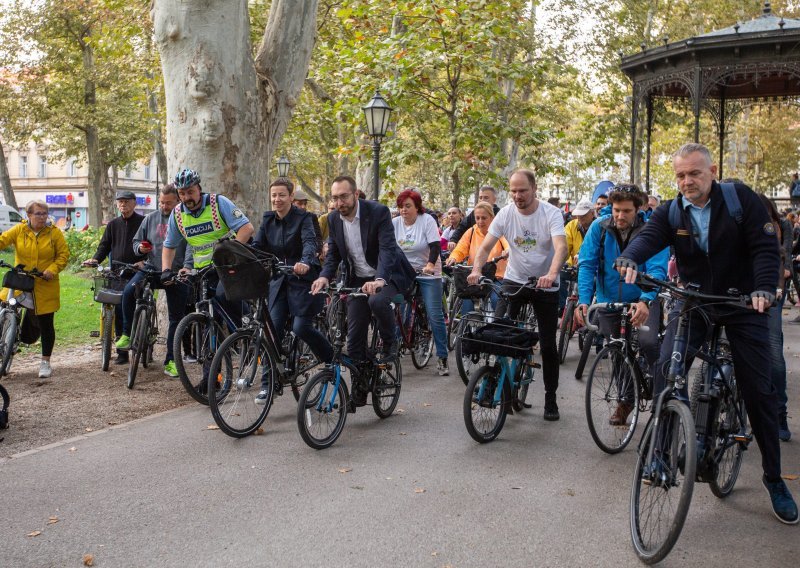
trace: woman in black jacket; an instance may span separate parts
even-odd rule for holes
[[[282,339],[287,318],[293,316],[293,332],[308,345],[316,357],[323,362],[331,362],[333,355],[332,346],[325,336],[313,327],[312,318],[322,310],[324,304],[323,295],[310,295],[311,282],[317,277],[320,268],[317,253],[317,239],[310,213],[292,205],[294,186],[287,178],[278,178],[269,187],[272,211],[265,212],[254,245],[259,249],[274,255],[283,263],[294,267],[294,275],[273,274],[269,291],[269,311],[279,339]],[[267,398],[267,393],[259,393],[259,397]]]

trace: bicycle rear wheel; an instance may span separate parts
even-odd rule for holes
[[[372,393],[372,405],[375,413],[379,418],[384,419],[390,416],[395,409],[398,403],[401,389],[402,371],[399,358],[395,358],[376,365],[373,371],[377,375],[373,382]]]
[[[111,357],[113,338],[113,334],[114,308],[109,305],[103,304],[101,310],[101,365],[103,371],[108,371]]]
[[[455,354],[456,366],[460,376],[465,385],[469,384],[470,379],[475,370],[483,365],[485,361],[485,356],[478,354],[463,354],[461,337],[467,332],[474,332],[481,324],[483,316],[478,312],[469,312],[460,321],[459,328],[456,335],[455,346]]]
[[[223,328],[208,314],[202,313],[191,313],[182,318],[178,325],[174,336],[173,347],[174,359],[181,382],[188,394],[196,401],[202,404],[208,404],[208,389],[207,384],[211,363],[218,346],[222,342],[225,332]]]
[[[621,451],[630,443],[637,425],[639,414],[639,394],[637,372],[632,362],[627,359],[621,349],[615,346],[605,346],[598,355],[587,378],[585,398],[585,410],[589,429],[593,439],[599,448],[612,455]]]
[[[3,309],[0,313],[0,377],[6,375],[10,367],[13,358],[17,333],[18,324],[15,313],[10,309]]]
[[[500,384],[498,368],[486,365],[475,370],[471,377],[466,389],[463,404],[463,411],[466,429],[472,438],[478,442],[483,443],[489,442],[495,439],[503,428],[507,413],[508,391],[504,383]],[[499,400],[497,396],[499,388]]]
[[[462,298],[455,296],[453,301],[450,303],[448,311],[447,331],[448,339],[448,349],[452,351],[455,347],[455,342],[456,340],[458,327],[461,320],[461,309],[463,302]]]
[[[712,493],[719,498],[725,498],[731,493],[737,480],[743,459],[743,453],[747,446],[747,442],[735,440],[736,436],[747,437],[747,416],[744,403],[733,375],[728,383],[731,390],[721,399],[717,408],[714,423],[714,427],[716,434],[712,451],[716,468],[716,475],[709,483]]]
[[[132,389],[135,383],[139,366],[147,349],[148,321],[146,308],[141,308],[135,312],[132,325],[132,331],[129,358],[129,363],[127,379],[127,388]]]
[[[413,365],[417,369],[422,369],[427,365],[432,356],[434,345],[434,340],[425,309],[420,300],[417,306],[412,331],[412,340],[411,357]]]
[[[520,364],[524,365],[520,374],[520,381],[515,394],[512,400],[512,407],[515,412],[519,412],[530,407],[526,402],[530,387],[534,379],[533,355],[528,355],[525,362]]]
[[[344,379],[340,379],[337,387],[334,372],[330,369],[324,369],[310,379],[303,390],[298,404],[297,419],[299,431],[304,442],[309,446],[315,449],[323,449],[329,447],[337,440],[343,429],[347,415],[348,397]]]
[[[558,348],[559,360],[562,365],[565,361],[567,352],[572,333],[574,313],[576,305],[575,300],[568,300],[565,306],[560,325],[558,343]]]
[[[209,382],[208,402],[215,422],[223,432],[232,437],[240,438],[250,435],[258,429],[266,418],[271,407],[275,384],[275,371],[267,356],[266,346],[263,342],[258,342],[251,330],[236,331],[222,342],[210,365],[209,376],[216,379]],[[255,400],[260,391],[266,391],[268,397],[262,401]]]
[[[654,421],[650,421],[642,439],[633,478],[630,505],[630,526],[633,545],[639,558],[646,564],[658,563],[668,555],[681,533],[691,501],[696,469],[696,438],[692,416],[687,406],[680,401],[670,400],[662,408],[655,437],[651,436]],[[650,463],[646,463],[653,437],[656,443]]]

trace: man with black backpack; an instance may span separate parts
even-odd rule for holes
[[[792,495],[781,477],[780,452],[778,433],[778,398],[770,374],[771,362],[767,311],[774,300],[781,266],[775,229],[763,204],[750,188],[742,184],[719,184],[715,179],[717,171],[708,149],[699,143],[683,145],[673,156],[673,166],[680,194],[676,199],[659,207],[639,235],[621,254],[615,263],[626,283],[634,284],[640,264],[670,244],[674,247],[680,281],[698,285],[701,292],[725,296],[733,290],[750,296],[753,310],[746,312],[708,309],[708,315],[723,325],[732,350],[736,377],[745,403],[753,434],[761,451],[764,475],[762,481],[770,496],[773,513],[784,524],[798,523],[798,511]],[[654,393],[664,388],[664,377],[660,367],[670,359],[675,331],[673,324],[665,336],[654,384]],[[705,338],[706,323],[702,317],[692,317],[688,338],[692,350],[698,349]],[[677,320],[674,311],[669,320]]]

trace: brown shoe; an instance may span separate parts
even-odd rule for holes
[[[615,426],[621,426],[627,424],[627,419],[630,414],[633,410],[633,405],[629,403],[625,402],[620,402],[616,409],[614,413],[609,420],[609,424]]]

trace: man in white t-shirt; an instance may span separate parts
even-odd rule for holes
[[[537,320],[541,347],[545,396],[544,419],[552,421],[559,420],[556,392],[558,387],[559,361],[556,342],[558,311],[558,295],[560,270],[566,258],[567,247],[562,213],[558,208],[538,199],[535,173],[525,168],[514,172],[509,179],[509,193],[513,202],[500,210],[491,225],[474,262],[473,270],[468,279],[469,284],[477,284],[481,276],[481,270],[494,246],[501,237],[505,237],[509,244],[509,256],[504,278],[503,291],[513,293],[533,277],[537,278],[537,290],[522,290],[514,301],[508,307],[508,316],[515,318],[524,302],[532,304]],[[506,310],[506,301],[500,301],[497,307],[497,315],[503,315]]]

